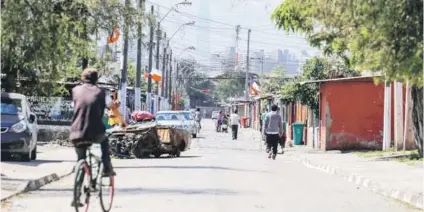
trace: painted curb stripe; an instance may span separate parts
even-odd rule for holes
[[[42,177],[38,179],[29,181],[18,187],[18,189],[14,192],[8,196],[4,197],[2,197],[1,201],[4,201],[9,199],[17,195],[31,191],[37,190],[38,189],[43,186],[48,184],[59,180],[63,178],[72,174],[72,169],[71,171],[64,174],[60,176],[59,175],[55,173]]]
[[[414,206],[421,209],[424,209],[423,199],[422,195],[408,193],[395,189],[393,189],[389,192],[384,191],[381,187],[378,182],[372,179],[368,178],[358,175],[354,174],[350,174],[344,175],[341,169],[336,168],[331,166],[322,164],[318,164],[314,165],[315,164],[310,163],[308,159],[297,156],[292,156],[292,160],[301,163],[310,168],[318,169],[319,170],[332,175],[336,175],[340,176],[344,179],[357,185],[367,188],[376,193],[399,200]]]

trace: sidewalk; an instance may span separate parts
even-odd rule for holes
[[[72,148],[57,146],[38,146],[37,160],[29,162],[19,162],[12,160],[1,162],[1,200],[3,200],[20,193],[37,189],[42,186],[53,181],[59,180],[62,177],[70,174],[75,163],[75,153]]]
[[[370,159],[362,158],[352,153],[343,154],[337,151],[336,154],[334,151],[326,152],[314,149],[304,146],[285,147],[285,155],[290,156],[295,160],[309,167],[335,175],[342,177],[350,182],[372,190],[377,193],[405,202],[419,208],[423,208],[423,201],[424,171],[421,167],[413,166],[394,161],[378,161]],[[260,132],[251,128],[243,129],[245,135],[263,146],[260,140]]]
[[[288,149],[287,154],[293,157],[296,161],[300,162],[309,167],[318,169],[325,172],[342,177],[349,181],[370,189],[378,193],[413,205],[419,208],[423,208],[423,169],[394,161],[378,161],[362,158],[352,153],[341,154],[319,151],[303,146],[296,146]]]

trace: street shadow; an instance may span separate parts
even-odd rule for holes
[[[250,191],[237,192],[237,191],[226,189],[213,189],[209,188],[201,189],[190,189],[168,188],[145,188],[137,187],[135,188],[115,188],[115,192],[118,196],[121,195],[149,195],[153,194],[158,195],[237,195],[243,193],[243,194],[250,193],[254,193]],[[46,194],[48,193],[52,193],[56,195],[62,195],[71,196],[73,189],[69,188],[41,188],[37,193],[42,193]]]
[[[163,156],[156,158],[157,157],[144,158],[147,159],[154,159],[152,160],[159,159],[184,159],[195,158],[199,158],[203,156],[182,156],[178,157],[168,156]]]
[[[118,167],[114,167],[114,169],[192,169],[196,170],[207,169],[217,170],[228,171],[250,172],[259,172],[263,173],[268,171],[249,170],[247,169],[241,169],[224,167],[212,166],[116,166]]]
[[[69,162],[76,163],[76,160],[35,160],[28,162],[24,162],[16,161],[20,159],[18,158],[11,158],[13,159],[8,158],[6,161],[2,159],[1,163],[16,165],[28,166],[35,167],[44,164],[56,163]]]

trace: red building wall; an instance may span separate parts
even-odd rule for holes
[[[320,87],[321,97],[320,105],[321,137],[320,135],[321,148],[326,150],[339,149],[380,149],[382,145],[383,135],[384,90],[384,85],[374,85],[373,80],[368,79],[359,81],[332,81],[322,83]]]

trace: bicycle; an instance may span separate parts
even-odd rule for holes
[[[98,197],[100,198],[100,204],[103,212],[109,212],[112,206],[114,195],[114,176],[102,176],[104,167],[100,157],[94,155],[91,151],[91,145],[87,147],[87,159],[82,159],[78,161],[75,167],[75,177],[73,193],[73,206],[77,212],[79,212],[81,207],[85,207],[83,211],[87,212],[89,207],[90,199],[92,193],[98,193]],[[103,196],[103,191],[102,187],[107,184],[102,180],[109,177],[109,184],[107,185],[110,192],[109,197],[109,203],[107,204],[106,200]],[[83,202],[79,201],[83,195]],[[85,205],[80,205],[82,203]]]

